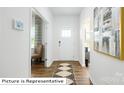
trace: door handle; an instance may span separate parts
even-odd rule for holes
[[[60,48],[61,45],[61,41],[58,41],[59,45]]]

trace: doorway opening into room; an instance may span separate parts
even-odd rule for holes
[[[32,8],[32,21],[31,32],[30,36],[31,34],[30,38],[31,36],[30,40],[31,38],[31,46],[30,44],[31,48],[30,46],[31,50],[31,75],[32,77],[37,76],[33,74],[37,74],[38,73],[33,71],[37,71],[39,68],[43,68],[47,65],[45,65],[47,60],[47,37],[46,39],[47,35],[47,23],[42,17],[38,11],[36,9]]]
[[[90,28],[90,21],[88,21],[85,25],[84,30],[83,30],[85,35],[83,36],[85,36],[84,45],[84,51],[85,53],[84,52],[85,56],[85,66],[88,68],[90,64],[90,42],[91,32],[89,26]]]

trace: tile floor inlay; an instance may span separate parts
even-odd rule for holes
[[[61,72],[57,72],[56,75],[63,77],[66,77],[71,75],[73,73],[66,71],[59,71]]]
[[[57,77],[55,78],[59,77],[57,78],[61,77],[59,78],[63,77],[67,79],[67,84],[70,85],[75,85],[76,84],[73,71],[72,66],[71,64],[63,63],[59,64],[57,65],[59,66],[57,66],[53,75],[53,77]]]
[[[64,67],[60,67],[57,69],[62,70],[67,70],[65,71],[72,69],[70,67],[62,66]]]
[[[66,78],[67,85],[71,85],[74,81],[71,79]]]
[[[71,64],[67,63],[62,63],[59,65],[65,66],[69,66]]]

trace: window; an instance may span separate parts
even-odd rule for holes
[[[68,37],[66,38],[71,37],[71,29],[63,29],[62,31],[62,35],[61,33],[62,37]]]

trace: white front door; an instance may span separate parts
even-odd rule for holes
[[[59,34],[60,38],[60,40],[58,40],[59,52],[59,56],[60,58],[58,59],[63,60],[74,60],[74,50],[73,39],[73,35],[72,28],[65,28],[67,27],[63,28],[60,32],[60,36]]]

